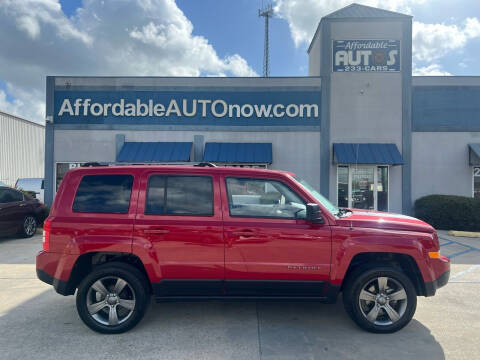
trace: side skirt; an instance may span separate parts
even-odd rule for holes
[[[332,304],[336,302],[336,298],[334,299],[329,298],[325,297],[306,297],[292,296],[288,297],[284,296],[228,296],[200,296],[174,296],[156,297],[156,303],[173,302],[205,302],[209,301],[236,302],[258,301],[291,302],[319,302],[327,304]]]
[[[340,286],[321,281],[295,281],[273,280],[233,280],[213,279],[166,279],[160,282],[152,284],[153,291],[156,298],[157,302],[174,301],[216,301],[220,300],[229,301],[256,301],[260,300],[271,301],[318,301],[330,303],[334,303],[340,290]]]

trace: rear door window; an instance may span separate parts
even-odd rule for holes
[[[205,176],[177,176],[151,175],[148,182],[145,214],[158,215],[175,215],[198,216],[213,216],[213,182],[211,177]]]
[[[78,188],[73,205],[73,212],[100,213],[128,213],[130,203],[130,199],[133,182],[133,175],[88,175],[83,177]]]

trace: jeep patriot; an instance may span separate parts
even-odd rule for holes
[[[414,315],[418,296],[433,296],[437,289],[448,282],[450,265],[448,258],[440,255],[438,235],[431,226],[417,219],[403,215],[356,209],[337,208],[306,182],[291,172],[228,167],[139,165],[135,166],[97,166],[73,169],[67,173],[59,188],[49,216],[45,222],[43,246],[36,259],[37,277],[52,286],[61,295],[73,295],[76,291],[76,304],[79,315],[88,327],[101,333],[121,333],[134,327],[143,317],[152,294],[159,301],[202,300],[303,300],[333,302],[342,293],[345,310],[355,323],[365,330],[380,333],[390,333],[403,328]]]

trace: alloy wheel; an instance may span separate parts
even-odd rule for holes
[[[25,219],[24,224],[24,231],[27,236],[33,236],[36,231],[37,226],[35,218],[31,216],[27,216]]]
[[[383,276],[368,280],[368,281],[361,289],[358,300],[360,309],[364,317],[370,322],[376,325],[383,326],[392,325],[402,318],[405,313],[407,306],[407,294],[404,288],[400,282],[390,277]]]
[[[132,316],[136,303],[134,290],[127,281],[119,277],[110,276],[104,277],[94,282],[89,288],[86,299],[88,312],[94,320],[101,324],[109,326],[115,326],[124,322]]]

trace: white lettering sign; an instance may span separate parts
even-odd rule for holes
[[[252,117],[263,118],[281,118],[285,116],[292,118],[298,117],[302,118],[319,117],[319,108],[317,104],[240,104],[228,104],[225,100],[221,99],[212,100],[206,99],[192,99],[194,100],[183,99],[180,102],[172,98],[168,104],[155,103],[152,99],[145,101],[138,99],[134,102],[126,102],[125,99],[121,99],[117,102],[113,103],[108,103],[92,102],[92,99],[88,99],[76,98],[74,101],[69,99],[64,99],[61,104],[58,116],[79,116],[81,113],[83,116],[106,117],[110,116],[121,117],[164,117],[174,116],[179,117],[193,117],[198,116],[204,118],[210,115],[217,118],[221,118],[225,117],[232,118],[248,118]]]
[[[333,52],[333,72],[383,72],[400,71],[400,40],[334,40],[332,48]]]

